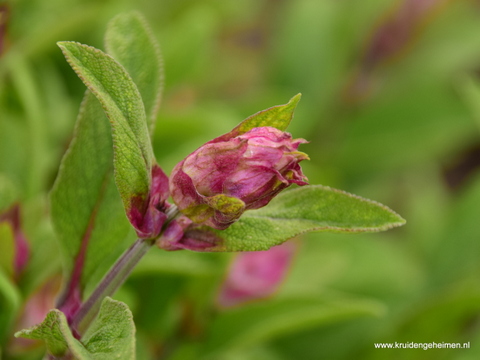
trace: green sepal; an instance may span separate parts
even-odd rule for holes
[[[231,131],[237,136],[245,133],[256,127],[263,127],[267,126],[275,128],[282,131],[285,131],[293,118],[295,109],[301,98],[301,94],[299,93],[290,99],[287,104],[274,106],[256,113],[250,116],[244,120],[236,127]]]
[[[209,206],[216,210],[226,214],[239,214],[243,211],[245,207],[245,203],[240,199],[223,194],[219,194],[209,197],[205,197],[205,201],[207,202]]]

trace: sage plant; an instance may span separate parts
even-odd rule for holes
[[[163,76],[159,48],[142,16],[135,12],[117,16],[109,24],[105,38],[106,52],[83,44],[65,41],[58,44],[70,65],[88,89],[82,102],[72,142],[63,159],[51,196],[51,215],[64,262],[64,284],[55,309],[49,312],[43,322],[29,329],[17,332],[17,336],[44,340],[50,359],[135,359],[135,329],[131,313],[126,304],[111,298],[147,251],[179,250],[222,252],[265,251],[303,233],[314,231],[328,231],[353,233],[382,231],[404,224],[404,220],[394,212],[379,203],[321,185],[308,185],[299,163],[309,157],[298,149],[306,140],[293,138],[286,130],[291,121],[300,98],[300,93],[283,105],[271,107],[248,117],[231,131],[204,144],[178,164],[168,177],[155,159],[150,139],[159,107]],[[258,287],[263,288],[262,296],[274,292],[282,278],[290,257],[284,248],[276,248],[270,259],[259,267]],[[242,287],[241,268],[248,263],[258,264],[257,257],[245,255],[237,260],[240,271],[228,278],[219,300],[227,305],[248,299],[252,294]],[[132,228],[139,239],[131,244],[124,241]],[[120,252],[124,251],[112,265],[111,257]],[[104,278],[93,286],[102,272]],[[126,216],[131,227],[123,225]]]

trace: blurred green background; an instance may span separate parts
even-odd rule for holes
[[[275,297],[228,310],[217,309],[213,301],[233,255],[152,251],[117,296],[132,308],[137,328],[138,359],[306,360],[321,359],[480,359],[480,215],[480,1],[469,0],[241,0],[90,0],[0,0],[0,187],[14,186],[21,206],[23,227],[32,247],[31,258],[21,278],[13,278],[5,265],[0,272],[0,353],[6,359],[41,359],[42,346],[12,340],[13,332],[40,320],[35,308],[52,302],[62,270],[48,213],[48,195],[69,142],[84,88],[64,59],[55,42],[73,40],[101,48],[106,24],[114,15],[134,8],[144,13],[161,45],[165,67],[165,91],[153,141],[157,161],[168,173],[179,160],[205,142],[232,129],[241,120],[259,110],[285,102],[298,92],[304,94],[288,131],[311,142],[302,148],[312,160],[301,164],[311,183],[339,188],[386,204],[407,219],[407,225],[389,232],[363,235],[311,234],[298,240],[301,244],[287,278]],[[374,342],[471,342],[469,350],[374,349]],[[0,240],[9,234],[0,226]],[[0,242],[0,253],[8,251]]]

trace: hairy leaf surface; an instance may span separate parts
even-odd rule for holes
[[[99,50],[89,46],[71,42],[60,42],[59,45],[68,61],[77,74],[100,102],[112,126],[114,149],[114,158],[115,180],[126,210],[130,210],[133,198],[137,204],[145,208],[150,186],[150,174],[153,156],[147,127],[145,109],[138,89],[124,67],[110,56]]]
[[[14,336],[19,337],[44,340],[48,351],[51,355],[79,360],[107,360],[120,359],[131,360],[135,359],[135,328],[131,312],[125,304],[107,297],[103,302],[98,316],[87,333],[79,341],[74,337],[69,328],[65,315],[60,311],[56,309],[50,311],[43,322],[31,328],[17,332]]]
[[[266,207],[256,210],[245,212],[239,221],[223,231],[215,230],[215,235],[222,239],[218,248],[208,249],[214,251],[253,251],[266,250],[287,240],[301,234],[312,231],[327,231],[351,233],[384,231],[404,224],[405,220],[387,207],[377,202],[365,199],[342,191],[319,185],[312,185],[286,191],[275,198]]]

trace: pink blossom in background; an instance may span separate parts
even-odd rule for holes
[[[218,295],[217,302],[221,307],[230,307],[242,304],[249,301],[265,298],[274,294],[279,288],[286,276],[297,248],[297,243],[290,241],[265,251],[253,252],[246,252],[238,254],[233,261],[226,278],[222,285]]]

